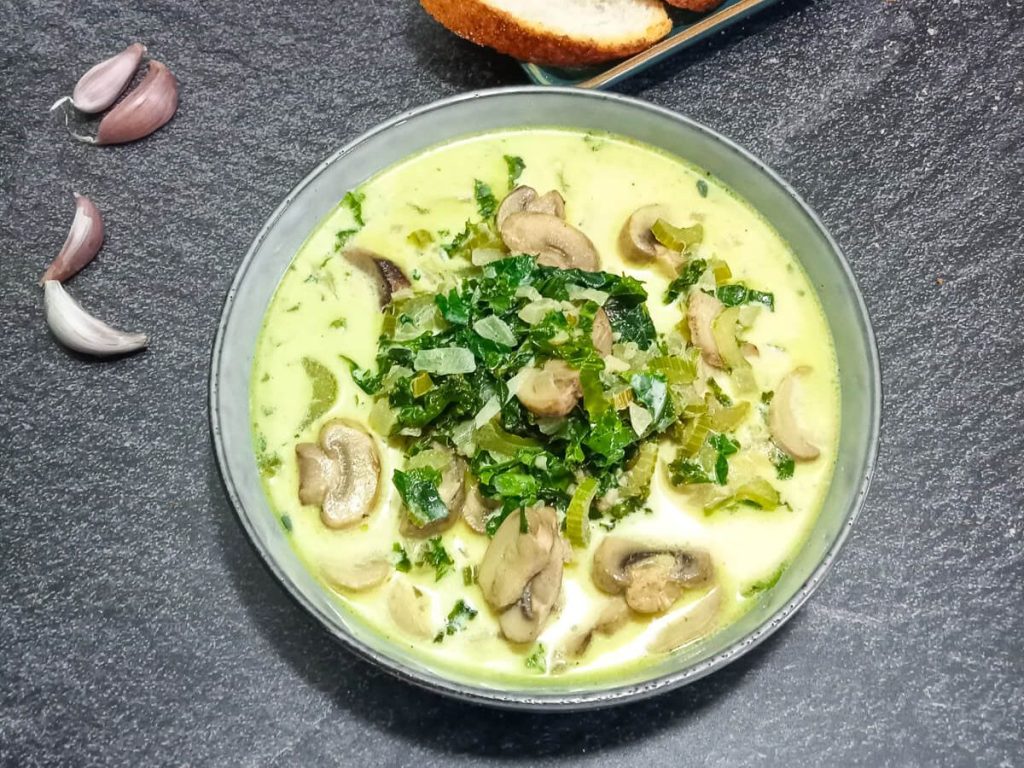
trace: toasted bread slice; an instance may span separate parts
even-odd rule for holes
[[[476,43],[488,46],[521,60],[542,64],[569,67],[596,63],[624,57],[646,49],[670,31],[671,22],[660,0],[419,0],[426,11],[449,30]]]
[[[723,0],[665,0],[669,5],[699,13],[705,13],[722,4]]]

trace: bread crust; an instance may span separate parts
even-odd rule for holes
[[[705,13],[719,6],[725,0],[663,0],[668,4],[675,7],[692,11],[698,13]]]
[[[422,6],[433,18],[454,33],[475,43],[490,47],[524,61],[553,66],[571,67],[598,63],[626,57],[646,49],[671,31],[671,21],[662,7],[661,16],[640,36],[618,40],[598,40],[587,36],[574,37],[556,32],[518,18],[481,0],[420,0]]]

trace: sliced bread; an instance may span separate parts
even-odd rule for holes
[[[426,11],[449,30],[476,43],[488,46],[521,60],[549,65],[570,67],[596,63],[624,57],[646,49],[670,31],[671,23],[661,0],[419,0]]]

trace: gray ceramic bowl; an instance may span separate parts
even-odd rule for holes
[[[213,352],[210,391],[212,433],[224,483],[242,525],[262,558],[287,591],[337,639],[375,664],[412,683],[470,701],[517,708],[588,708],[639,699],[689,683],[727,664],[760,643],[792,615],[822,581],[863,504],[876,454],[881,396],[877,354],[867,313],[848,265],[817,217],[784,181],[737,145],[696,123],[670,111],[616,95],[566,89],[523,87],[466,94],[416,109],[385,122],[334,153],[292,190],[262,229],[246,254],[227,297]],[[250,370],[263,314],[280,279],[301,244],[345,193],[381,170],[421,150],[469,133],[514,127],[553,125],[606,131],[634,138],[696,163],[744,197],[771,222],[791,246],[819,293],[833,334],[841,377],[841,432],[837,468],[819,520],[777,586],[761,596],[759,604],[732,625],[704,641],[614,681],[583,685],[552,679],[541,687],[496,687],[460,673],[437,670],[377,635],[330,596],[301,564],[263,494],[253,451],[248,412]]]

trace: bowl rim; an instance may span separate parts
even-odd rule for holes
[[[791,618],[823,581],[843,546],[866,501],[877,460],[883,392],[877,343],[867,307],[845,255],[815,212],[781,175],[735,142],[687,116],[641,100],[619,94],[566,87],[544,87],[521,85],[464,92],[404,111],[370,128],[328,155],[289,191],[255,236],[236,271],[224,300],[211,353],[208,404],[211,436],[221,481],[238,521],[263,564],[293,600],[320,623],[334,639],[364,659],[404,681],[431,692],[444,694],[462,701],[513,710],[585,710],[639,701],[683,686],[711,674],[761,644]],[[469,101],[509,95],[556,95],[618,103],[684,124],[718,142],[759,168],[795,202],[828,244],[846,278],[861,319],[870,367],[870,432],[863,476],[847,515],[825,555],[790,600],[761,622],[757,628],[708,659],[649,680],[573,693],[552,693],[541,695],[471,685],[452,680],[437,672],[416,670],[366,644],[345,631],[309,602],[261,542],[237,493],[221,437],[221,417],[218,406],[219,386],[217,376],[224,347],[226,326],[240,286],[262,242],[301,191],[330,166],[368,139],[416,117]]]

